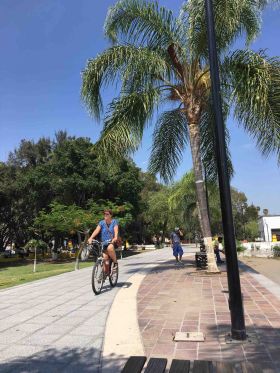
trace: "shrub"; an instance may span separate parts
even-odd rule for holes
[[[278,245],[275,246],[271,249],[273,249],[274,257],[279,257],[280,255],[280,246]]]
[[[236,249],[238,253],[243,252],[247,249],[242,245],[240,241],[236,240]]]

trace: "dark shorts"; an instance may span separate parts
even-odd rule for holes
[[[180,244],[181,243],[174,243],[173,246],[173,254],[174,256],[178,256],[179,254],[179,256],[183,255],[183,250]]]
[[[103,251],[106,251],[108,247],[110,244],[111,243],[107,244],[104,244],[103,247]],[[113,243],[114,249],[118,248],[117,247],[116,243]]]

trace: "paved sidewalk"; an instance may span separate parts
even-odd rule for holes
[[[223,264],[221,274],[209,276],[203,271],[199,272],[195,270],[194,262],[189,258],[185,258],[185,267],[177,267],[170,261],[152,270],[145,278],[138,291],[138,319],[146,356],[161,357],[167,357],[170,365],[171,358],[188,359],[242,361],[246,360],[260,363],[265,373],[273,369],[280,372],[280,356],[279,352],[280,340],[280,294],[278,285],[278,297],[275,288],[273,295],[265,286],[269,287],[271,281],[265,282],[265,276],[258,277],[243,265],[241,271],[241,280],[247,330],[252,342],[233,344],[225,344],[225,336],[230,330],[230,316],[228,306],[227,278]],[[173,337],[177,331],[201,331],[205,333],[206,338],[205,342],[174,342]],[[264,281],[263,286],[257,279]]]
[[[7,372],[91,372],[96,373],[100,371],[101,361],[101,356],[107,316],[115,296],[122,287],[130,286],[128,279],[151,263],[158,263],[162,260],[170,259],[170,248],[136,255],[119,261],[120,269],[119,281],[117,287],[112,289],[106,284],[103,292],[98,296],[94,295],[91,288],[91,267],[75,272],[71,272],[0,291],[0,372]]]

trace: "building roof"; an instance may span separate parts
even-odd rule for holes
[[[260,219],[270,217],[280,217],[280,215],[262,215],[264,216],[259,216],[258,219]]]

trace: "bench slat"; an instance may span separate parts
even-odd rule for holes
[[[131,356],[127,361],[124,367],[121,372],[122,373],[141,373],[142,370],[147,358],[144,356]]]
[[[170,373],[189,373],[190,366],[190,362],[189,360],[185,360],[173,359],[172,362],[169,372]]]
[[[150,358],[146,370],[145,368],[145,373],[164,373],[167,363],[167,359],[163,358]]]

